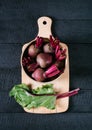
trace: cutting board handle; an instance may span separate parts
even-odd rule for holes
[[[44,16],[45,17],[40,17],[37,22],[38,22],[38,36],[46,38],[47,38],[51,37],[49,36],[52,35],[51,28],[52,22],[51,18]]]

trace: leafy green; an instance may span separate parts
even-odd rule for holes
[[[38,87],[37,89],[33,89],[32,92],[35,94],[55,94],[53,87],[53,84],[47,84],[45,85],[41,86],[43,87]]]
[[[55,107],[56,96],[53,95],[49,96],[51,95],[47,96],[49,95],[39,96],[35,96],[30,93],[30,90],[27,85],[23,84],[18,84],[20,85],[15,85],[10,92],[9,95],[14,97],[17,103],[19,103],[22,107],[26,107],[27,109],[41,107],[39,106],[43,106],[49,109],[54,109]],[[33,88],[32,93],[37,94],[55,94],[54,90],[53,89],[53,85],[51,84],[48,84],[44,85],[41,87],[36,88],[38,89],[34,89]]]

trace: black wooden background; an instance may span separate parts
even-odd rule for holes
[[[66,130],[92,130],[92,1],[90,0],[0,0],[0,130],[21,130],[19,129],[26,130]],[[59,114],[49,115],[29,114],[24,112],[22,108],[15,102],[15,100],[9,97],[9,92],[13,85],[17,84],[21,82],[20,73],[20,58],[22,45],[26,42],[30,41],[36,37],[38,28],[37,27],[37,19],[41,16],[45,16],[50,16],[53,20],[52,32],[55,36],[59,37],[59,39],[67,44],[69,48],[70,58],[70,90],[79,87],[81,88],[80,94],[70,98],[69,108],[67,112]]]

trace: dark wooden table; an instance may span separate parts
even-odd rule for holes
[[[54,1],[56,0],[21,0],[23,1],[15,0],[1,0],[0,3],[0,130],[21,130],[19,129],[26,130],[42,130],[68,130],[92,130],[92,1],[90,0],[60,0]],[[69,104],[69,108],[67,112],[59,114],[46,115],[32,114],[25,113],[21,107],[16,103],[14,99],[9,97],[9,92],[13,85],[21,83],[20,66],[20,58],[22,45],[26,42],[28,42],[35,38],[37,34],[37,24],[36,22],[39,17],[44,15],[49,16],[54,20],[52,29],[55,36],[59,37],[60,40],[64,42],[69,46],[70,60],[70,90],[78,87],[82,89],[79,94],[70,98]]]

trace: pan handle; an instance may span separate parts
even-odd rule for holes
[[[52,35],[51,28],[52,22],[51,18],[44,16],[45,17],[40,17],[37,22],[38,22],[38,36],[46,38],[47,38],[51,37],[49,36]]]

